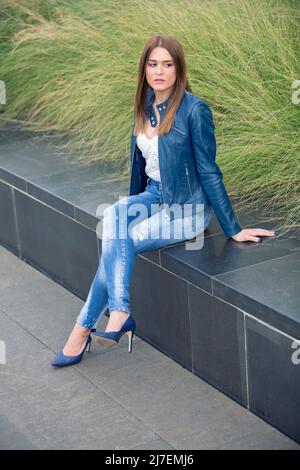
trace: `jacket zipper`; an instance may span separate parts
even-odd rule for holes
[[[174,130],[182,135],[185,135],[185,133],[179,129],[173,126],[173,128]]]
[[[189,186],[190,196],[192,196],[191,186],[190,185],[189,174],[187,166],[187,164],[185,164],[185,169],[187,177],[188,184]]]

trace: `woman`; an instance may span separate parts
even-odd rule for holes
[[[132,349],[132,341],[135,330],[135,322],[131,314],[129,294],[130,280],[136,254],[187,240],[203,233],[210,221],[213,209],[225,234],[238,242],[249,241],[260,242],[259,235],[270,236],[275,232],[258,228],[244,229],[237,222],[229,199],[222,181],[222,173],[215,161],[216,147],[212,114],[207,103],[192,93],[186,75],[186,66],[182,47],[175,38],[168,36],[155,36],[150,38],[145,46],[140,59],[134,112],[135,118],[131,141],[131,174],[129,195],[104,210],[101,259],[87,298],[64,348],[50,364],[61,367],[78,363],[86,350],[90,350],[91,339],[100,344],[116,344],[124,333],[129,337],[129,353]],[[97,332],[95,327],[108,307],[110,315],[104,332]],[[185,207],[183,213],[172,209],[175,204],[176,209]],[[185,213],[186,206],[193,207],[192,212]],[[168,235],[164,236],[166,227]]]

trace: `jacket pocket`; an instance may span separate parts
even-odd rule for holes
[[[191,183],[190,185],[189,173],[187,163],[185,163],[185,172],[189,188],[190,196],[192,196]]]
[[[181,135],[185,136],[186,134],[187,133],[183,130],[177,127],[173,126],[172,127],[173,130]]]

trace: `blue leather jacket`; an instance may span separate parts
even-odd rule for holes
[[[170,206],[176,203],[182,205],[186,203],[199,203],[204,204],[205,215],[213,209],[220,224],[226,236],[230,237],[242,230],[242,228],[237,221],[229,198],[222,180],[223,176],[215,160],[216,156],[216,145],[212,113],[207,103],[189,91],[185,90],[184,95],[176,114],[173,126],[167,134],[158,138],[158,145],[159,163],[163,202]],[[130,150],[131,170],[129,195],[135,195],[144,191],[147,185],[148,176],[145,172],[146,161],[136,143],[136,137],[132,131]],[[152,127],[157,126],[157,119],[153,107],[155,96],[153,89],[149,88],[146,105],[147,115],[150,119]],[[168,106],[168,99],[157,106],[161,121]]]

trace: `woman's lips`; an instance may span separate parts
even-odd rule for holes
[[[154,81],[160,83],[162,83],[166,80],[160,79],[155,79]]]

